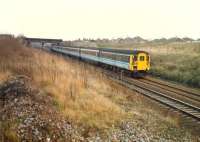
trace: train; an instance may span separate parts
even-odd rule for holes
[[[63,54],[63,55],[67,55],[72,56],[78,58],[82,60],[86,60],[101,65],[106,65],[116,69],[122,70],[128,72],[133,76],[142,76],[147,74],[147,73],[150,69],[150,56],[148,52],[139,50],[125,50],[109,48],[99,48],[79,47],[69,47],[59,46],[55,46],[51,48],[51,51]]]

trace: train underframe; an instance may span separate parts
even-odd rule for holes
[[[108,70],[110,70],[114,72],[119,74],[121,76],[127,76],[135,78],[142,78],[146,76],[147,75],[147,71],[132,71],[124,69],[118,67],[105,64],[99,63],[98,65]]]

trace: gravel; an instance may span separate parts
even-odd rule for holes
[[[79,133],[77,127],[66,120],[56,109],[53,105],[53,100],[49,96],[43,95],[38,91],[31,87],[29,78],[22,76],[18,76],[10,79],[2,85],[0,87],[1,108],[0,110],[1,122],[15,122],[18,124],[15,130],[21,142],[32,141],[39,141],[43,142],[45,141],[49,142],[54,141],[83,141],[84,139]]]

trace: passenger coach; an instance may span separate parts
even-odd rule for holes
[[[133,75],[140,74],[140,73],[145,74],[150,68],[150,57],[148,53],[144,51],[136,50],[124,50],[105,48],[93,48],[73,47],[66,47],[56,46],[51,49],[52,51],[60,53],[67,55],[73,56],[78,58],[90,61],[107,65],[131,72]]]

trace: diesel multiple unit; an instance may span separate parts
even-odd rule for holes
[[[146,73],[150,68],[150,57],[148,53],[144,51],[134,50],[122,50],[118,49],[100,48],[94,48],[74,47],[66,47],[56,46],[51,49],[52,51],[57,52],[62,54],[67,55],[73,56],[81,59],[91,61],[93,62],[107,65],[124,70],[126,70],[134,74],[141,73]]]

